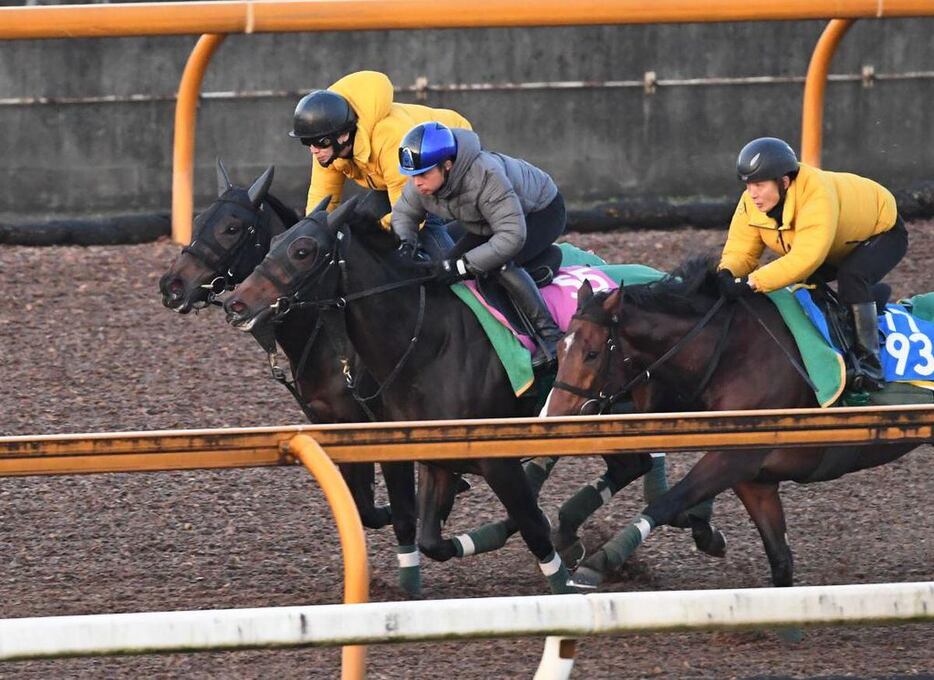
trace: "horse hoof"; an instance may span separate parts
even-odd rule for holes
[[[557,543],[554,545],[555,549],[568,569],[573,571],[581,564],[586,556],[586,548],[579,538],[575,537],[574,541],[560,548]]]
[[[703,546],[698,546],[699,549],[706,554],[713,557],[721,558],[725,556],[727,544],[725,536],[719,529],[715,529],[708,542]]]
[[[472,487],[468,480],[464,479],[463,477],[459,477],[455,484],[455,495],[459,495],[468,492]]]
[[[568,583],[568,585],[580,591],[587,591],[596,589],[602,584],[604,577],[603,573],[585,566],[580,566],[574,573]]]

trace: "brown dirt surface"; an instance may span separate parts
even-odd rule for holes
[[[335,603],[341,600],[341,562],[336,532],[322,494],[303,468],[288,468],[16,478],[0,480],[0,560],[3,588],[0,617],[9,617]],[[217,310],[181,317],[161,307],[156,283],[179,249],[168,242],[118,247],[0,247],[0,335],[3,345],[0,376],[0,433],[7,435],[300,424],[303,416],[285,390],[269,379],[264,358],[250,337],[228,328]],[[814,630],[799,644],[785,644],[768,631],[616,636],[581,640],[574,675],[579,678],[931,677],[934,673],[934,624]],[[893,464],[816,486],[782,486],[798,585],[934,580],[934,479],[927,467],[932,451],[927,445]],[[758,535],[738,500],[727,492],[716,502],[715,521],[728,537],[728,555],[720,561],[696,554],[686,532],[662,528],[640,549],[611,591],[763,587],[769,584],[768,564]],[[0,666],[1,677],[331,678],[340,675],[338,649],[299,649],[16,662]],[[539,661],[543,640],[533,639],[371,646],[368,665],[371,678],[530,678]],[[543,594],[547,585],[518,537],[498,553],[424,566],[425,597],[436,598]],[[725,232],[678,230],[572,235],[568,238],[614,262],[636,262],[667,269],[689,255],[720,248]],[[930,251],[934,250],[934,222],[910,224],[911,253],[888,278],[898,296],[934,290]],[[373,600],[398,600],[392,535],[389,529],[368,533]],[[579,486],[602,472],[598,460],[576,458],[561,463],[543,493],[543,507],[550,513]],[[585,527],[584,542],[593,547],[641,509],[641,485],[623,491]],[[504,514],[484,484],[479,481],[459,500],[446,531],[459,532]],[[672,480],[684,474],[696,455],[669,457]]]

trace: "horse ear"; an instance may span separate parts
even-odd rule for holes
[[[577,309],[581,310],[582,308],[593,295],[593,290],[589,280],[585,280],[578,291],[577,298],[578,300]]]
[[[265,172],[256,180],[248,190],[248,197],[254,207],[258,207],[266,195],[272,182],[274,171],[274,166],[269,166]]]
[[[327,222],[330,227],[335,228],[344,223],[350,215],[354,213],[359,196],[358,194],[342,204],[327,216]]]
[[[603,302],[603,308],[607,313],[616,314],[621,304],[623,285],[621,280],[619,287],[612,291]]]
[[[306,215],[306,217],[310,216],[315,213],[322,211],[326,211],[332,199],[332,195],[328,194]]]
[[[216,160],[218,195],[220,197],[232,186],[226,169],[219,157]]]

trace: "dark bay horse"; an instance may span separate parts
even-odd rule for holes
[[[274,170],[270,167],[248,188],[232,185],[222,163],[218,161],[218,199],[196,218],[192,244],[184,248],[159,282],[164,306],[184,314],[209,304],[214,296],[241,283],[269,251],[271,241],[299,220],[299,216],[268,192]],[[367,421],[368,416],[347,389],[344,375],[314,309],[297,311],[272,327],[276,341],[288,358],[294,378],[292,390],[311,422],[344,423]],[[416,524],[414,465],[410,463],[390,463],[381,465],[390,501],[390,506],[376,506],[374,495],[374,464],[340,464],[364,525],[375,530],[392,522],[399,546],[400,584],[408,593],[420,593],[420,571],[415,548]],[[362,375],[361,382],[367,386],[372,385],[369,375]],[[378,412],[381,405],[371,404],[372,410]]]
[[[498,417],[532,415],[535,400],[516,397],[500,362],[475,316],[447,287],[425,282],[424,269],[393,255],[396,243],[393,238],[349,203],[330,215],[312,214],[289,232],[251,276],[225,304],[230,322],[244,329],[282,312],[283,306],[318,306],[354,347],[377,380],[389,415],[397,420]],[[553,590],[566,592],[566,568],[553,550],[546,519],[537,505],[537,491],[554,461],[544,458],[527,462],[528,477],[517,459],[460,460],[422,466],[419,477],[419,544],[426,555],[441,561],[499,547],[517,529],[540,562]],[[452,485],[458,472],[481,474],[508,510],[509,520],[486,525],[475,532],[444,540],[441,524],[453,501]],[[649,454],[642,456],[606,456],[608,474],[572,499],[573,513],[559,513],[565,536],[569,548],[578,526],[611,495],[652,468]]]
[[[705,257],[688,261],[669,276],[655,283],[624,287],[611,292],[593,293],[588,283],[579,290],[578,308],[560,350],[558,378],[549,399],[547,416],[576,414],[588,399],[618,393],[632,385],[632,397],[640,411],[656,410],[652,395],[679,394],[690,410],[705,411],[817,407],[815,393],[791,363],[802,364],[795,342],[776,308],[765,296],[757,295],[736,303],[723,303],[717,292],[713,261]],[[655,527],[670,523],[682,510],[731,488],[742,501],[761,536],[769,562],[774,586],[793,585],[793,566],[779,490],[780,482],[789,480],[804,484],[835,479],[845,474],[891,462],[918,446],[914,443],[855,446],[719,451],[707,452],[681,481],[648,505],[636,519],[584,561],[573,577],[577,585],[595,587],[611,572],[618,569]]]

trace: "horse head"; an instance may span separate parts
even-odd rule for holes
[[[275,169],[271,165],[248,188],[231,185],[224,165],[217,160],[218,197],[209,208],[198,215],[194,224],[194,239],[185,247],[159,281],[163,304],[168,308],[183,313],[208,305],[214,296],[241,282],[268,251],[272,236],[295,222],[298,218],[280,203],[272,211],[263,207],[266,202],[274,200],[268,193]],[[271,219],[273,211],[278,219]]]
[[[352,270],[370,276],[384,276],[387,269],[393,271],[399,266],[398,258],[386,257],[394,251],[395,238],[378,226],[380,202],[385,202],[385,194],[379,197],[380,191],[360,196],[355,196],[327,215],[323,204],[286,232],[275,239],[268,255],[225,302],[228,322],[243,330],[248,330],[257,324],[279,318],[296,304],[343,304],[352,261],[358,265]]]
[[[319,294],[330,294],[331,290],[323,291],[323,279],[330,273],[335,271],[339,226],[347,213],[354,210],[355,198],[339,206],[330,216],[322,205],[274,240],[269,252],[263,260],[224,303],[228,323],[242,330],[249,331],[258,323],[270,321],[285,314],[293,303],[312,288]],[[336,287],[336,277],[327,277],[329,281],[333,280]]]
[[[594,293],[588,280],[579,288],[577,309],[558,348],[558,370],[553,388],[547,400],[544,415],[550,416],[595,414],[603,411],[603,403],[613,392],[609,385],[618,377],[613,374],[620,372],[620,351],[618,334],[620,321],[621,289]]]

